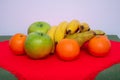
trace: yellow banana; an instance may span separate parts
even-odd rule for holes
[[[75,20],[70,21],[70,22],[67,27],[67,32],[65,33],[69,34],[73,34],[78,31],[80,26],[80,22],[79,21],[74,19]]]
[[[66,34],[66,30],[68,23],[67,21],[64,21],[60,23],[57,28],[55,34],[55,44],[57,44],[60,40],[64,38]]]
[[[89,31],[90,29],[89,25],[87,23],[83,22],[82,24],[81,22],[80,31],[81,32]]]
[[[75,39],[79,44],[81,46],[87,41],[89,40],[96,35],[94,32],[95,31],[87,31],[80,33],[76,33],[69,35],[66,36],[66,38],[73,39]]]
[[[51,53],[52,55],[54,53],[55,49],[55,34],[57,27],[58,26],[52,26],[48,32],[47,33],[51,38],[53,42],[53,47]]]
[[[97,35],[105,35],[105,32],[101,30],[93,30],[96,34]]]

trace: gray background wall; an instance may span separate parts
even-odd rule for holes
[[[0,0],[0,35],[12,35],[19,32],[27,34],[27,29],[31,23],[35,22],[36,21],[45,21],[52,25],[56,25],[65,20],[69,21],[73,19],[77,19],[82,22],[86,22],[90,25],[91,29],[100,29],[104,31],[108,34],[115,34],[119,36],[120,38],[120,0]]]

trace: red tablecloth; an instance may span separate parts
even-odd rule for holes
[[[81,54],[78,59],[70,62],[65,62],[59,59],[54,55],[52,55],[45,59],[41,60],[33,60],[26,56],[27,55],[19,56],[15,56],[10,50],[8,45],[8,41],[2,41],[4,42],[0,42],[0,67],[1,67],[9,71],[13,74],[20,80],[94,80],[95,76],[101,71],[113,65],[113,64],[120,63],[120,42],[111,41],[112,47],[110,53],[105,57],[99,58],[89,55],[85,50],[81,50]]]

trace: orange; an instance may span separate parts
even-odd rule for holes
[[[60,58],[63,60],[72,60],[76,58],[77,58],[78,54],[79,56],[80,51],[80,47],[77,41],[73,39],[62,39],[56,46],[56,53],[59,57]]]
[[[25,54],[24,46],[24,42],[25,42],[27,36],[25,34],[19,33],[14,34],[10,39],[9,42],[9,46],[12,52],[17,55]]]
[[[104,56],[108,54],[110,50],[111,46],[110,40],[106,37],[108,36],[103,35],[99,35],[94,37],[90,40],[89,39],[88,45],[88,49],[90,53],[91,54],[95,56]]]

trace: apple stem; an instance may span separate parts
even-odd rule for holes
[[[43,27],[43,24],[40,24],[39,27]]]

